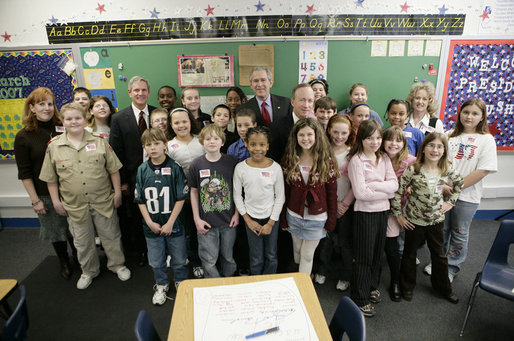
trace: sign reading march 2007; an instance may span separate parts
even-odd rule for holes
[[[459,35],[463,33],[465,18],[465,14],[427,15],[420,14],[404,15],[385,14],[381,15],[288,16],[263,16],[195,18],[115,21],[103,22],[88,22],[70,23],[62,26],[50,25],[46,26],[48,38],[50,44],[112,41],[149,40],[160,40],[192,38],[253,37],[278,36],[326,36],[349,35]]]

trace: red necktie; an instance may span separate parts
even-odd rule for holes
[[[270,125],[271,121],[270,115],[267,109],[266,108],[266,102],[262,102],[261,109],[262,107],[262,115],[265,125],[268,126]]]
[[[144,117],[144,113],[142,110],[139,115],[138,126],[141,135],[147,129],[147,125],[145,120]]]

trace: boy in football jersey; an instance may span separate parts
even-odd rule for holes
[[[236,269],[236,264],[233,257],[233,248],[236,236],[236,227],[239,221],[239,215],[233,201],[233,188],[232,184],[234,169],[238,161],[234,156],[224,154],[220,152],[221,147],[225,141],[225,134],[220,126],[213,124],[203,128],[199,135],[199,140],[207,153],[193,160],[189,168],[188,183],[191,188],[191,204],[198,235],[198,253],[201,260],[206,278],[220,277],[220,272],[225,277],[233,276]],[[220,254],[221,272],[216,265]]]
[[[171,255],[171,266],[174,272],[175,287],[177,288],[180,282],[188,278],[188,270],[186,266],[186,244],[183,218],[181,212],[186,198],[189,192],[185,176],[181,167],[166,155],[167,141],[166,137],[162,131],[156,128],[150,128],[143,133],[141,138],[143,147],[150,159],[139,166],[136,179],[135,201],[139,206],[143,219],[143,228],[148,250],[148,261],[153,270],[155,282],[152,303],[156,305],[163,305],[166,301],[169,286],[166,262],[166,249]]]

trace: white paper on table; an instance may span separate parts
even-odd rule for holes
[[[278,326],[280,331],[257,337],[259,341],[278,340],[276,341],[318,340],[317,336],[299,291],[293,277],[281,279],[251,283],[199,288],[194,288],[193,292],[194,302],[194,341],[229,341],[244,340],[247,335]]]

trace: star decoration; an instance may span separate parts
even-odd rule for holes
[[[98,7],[95,9],[98,10],[101,15],[103,13],[101,12],[106,12],[105,8],[105,4],[101,5],[99,4],[101,3],[97,3]]]
[[[481,19],[482,17],[482,21],[483,21],[488,18],[489,18],[489,14],[488,12],[484,10],[481,16],[480,14]]]
[[[403,12],[407,13],[408,8],[412,7],[408,5],[406,1],[403,5],[400,5],[402,9],[401,8],[401,12]]]
[[[497,134],[503,132],[497,128],[497,125],[498,121],[496,121],[494,122],[488,126],[489,130],[489,131],[493,136]]]
[[[312,13],[316,11],[314,8],[314,4],[310,5],[312,6],[307,5],[307,9],[305,13],[309,13],[309,15],[310,15],[314,14]]]
[[[155,7],[153,10],[154,11],[150,11],[151,15],[151,19],[152,18],[158,19],[158,14],[159,14],[161,13],[157,11]]]
[[[213,12],[214,8],[209,6],[211,5],[209,4],[208,3],[208,8],[204,9],[207,13],[207,16],[210,14],[214,16]]]
[[[262,4],[260,0],[259,0],[258,4],[254,5],[257,9],[256,8],[256,12],[260,11],[264,11],[263,8],[265,5],[266,4]]]
[[[4,38],[4,42],[7,41],[11,42],[10,37],[12,36],[10,35],[6,32],[5,31],[4,35],[2,35],[0,36]]]
[[[57,25],[58,19],[54,18],[54,16],[51,17],[53,18],[47,19],[52,23],[49,25],[54,26],[52,25]]]
[[[364,0],[357,0],[356,2],[355,0],[356,7],[363,7],[363,4]]]
[[[441,15],[445,15],[447,10],[449,9],[447,8],[445,8],[445,4],[442,4],[444,5],[440,8],[438,8],[439,10],[439,14]]]

